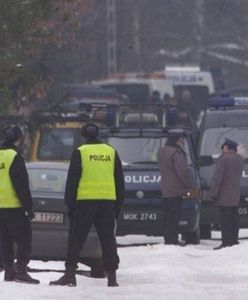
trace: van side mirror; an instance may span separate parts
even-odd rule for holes
[[[199,167],[204,166],[208,166],[213,165],[214,161],[213,157],[211,156],[200,156],[198,159],[198,165]]]

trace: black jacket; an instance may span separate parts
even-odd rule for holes
[[[80,151],[76,149],[73,152],[71,158],[70,165],[67,178],[65,194],[65,203],[69,210],[74,210],[76,202],[77,190],[81,176],[82,172],[81,156]],[[116,213],[119,210],[124,200],[124,193],[125,189],[123,172],[122,167],[121,161],[116,150],[115,161],[115,168],[114,175],[115,181],[116,197],[116,201],[114,201]],[[103,142],[98,139],[88,139],[85,144],[98,144]],[[101,200],[102,203],[105,200]]]
[[[23,207],[26,211],[28,211],[32,210],[33,205],[32,201],[31,194],[29,187],[29,182],[28,175],[23,157],[21,155],[18,151],[18,150],[14,145],[6,143],[2,143],[1,149],[12,149],[16,151],[17,153],[10,168],[9,173],[13,186],[20,201]]]

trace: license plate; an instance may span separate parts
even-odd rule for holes
[[[34,214],[35,216],[32,222],[37,223],[45,223],[62,224],[64,221],[64,215],[60,213],[56,213],[40,212],[35,212]]]
[[[248,214],[248,207],[239,207],[239,211],[238,209],[239,213],[239,215],[243,215],[241,216],[246,215]]]
[[[155,212],[123,212],[122,215],[122,219],[125,221],[157,221],[158,219],[158,214]]]

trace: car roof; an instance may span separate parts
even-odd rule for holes
[[[26,167],[29,169],[38,169],[36,168],[43,169],[53,169],[64,170],[68,170],[69,166],[69,163],[61,162],[42,161],[41,161],[36,161],[32,162],[26,162]]]

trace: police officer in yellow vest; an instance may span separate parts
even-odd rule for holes
[[[32,211],[33,202],[32,202],[27,171],[23,158],[18,152],[18,146],[20,145],[22,138],[22,132],[20,128],[16,126],[7,126],[3,131],[4,142],[0,149],[0,234],[0,238],[2,261],[5,272],[4,277],[4,281],[15,281],[27,283],[38,284],[38,280],[34,279],[28,274],[26,269],[29,262],[31,251],[31,241],[32,237],[31,220],[34,215]],[[17,245],[16,257],[17,261],[16,268],[13,267],[14,259],[15,255],[13,245],[14,241]]]
[[[107,274],[108,280],[108,286],[118,286],[116,279],[116,270],[118,269],[119,259],[117,252],[117,247],[114,233],[115,219],[119,214],[121,205],[124,199],[124,179],[121,162],[117,151],[112,147],[104,143],[98,139],[99,128],[94,124],[87,124],[82,127],[81,132],[82,136],[86,138],[86,142],[72,153],[68,174],[65,195],[65,202],[68,208],[68,212],[72,219],[71,233],[68,242],[68,248],[67,257],[65,265],[66,269],[65,275],[56,281],[50,282],[50,285],[61,285],[76,286],[76,281],[75,272],[79,257],[79,253],[85,242],[92,225],[94,224],[101,243],[104,268]]]

